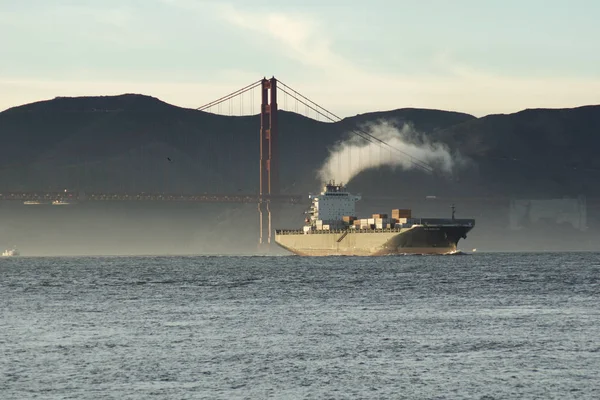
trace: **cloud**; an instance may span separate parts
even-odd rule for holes
[[[99,23],[121,28],[126,28],[134,21],[134,13],[126,7],[120,6],[111,7],[105,6],[76,4],[57,4],[52,6],[49,4],[41,4],[40,6],[27,8],[21,11],[0,11],[0,21],[4,23],[8,23],[13,26],[33,28],[40,25],[44,27],[50,26],[55,27],[65,24],[80,24]]]
[[[445,72],[441,74],[416,74],[408,75],[374,72],[359,67],[349,59],[335,52],[332,39],[328,37],[327,31],[318,19],[305,15],[290,15],[278,12],[259,12],[243,11],[230,5],[222,5],[217,8],[222,19],[232,25],[250,33],[273,40],[282,54],[307,66],[319,68],[319,76],[310,77],[293,85],[305,95],[324,104],[334,104],[338,114],[349,115],[354,113],[403,107],[434,108],[469,112],[479,117],[491,113],[514,112],[527,108],[539,107],[558,108],[600,103],[600,80],[575,78],[562,76],[542,78],[499,75],[483,70],[479,70],[452,59],[450,50],[433,56],[431,62]]]
[[[473,68],[452,57],[452,49],[431,56],[431,63],[439,73],[411,73],[374,71],[361,66],[357,58],[338,51],[333,31],[326,21],[315,14],[272,11],[259,7],[251,9],[209,0],[155,0],[143,8],[115,2],[51,7],[45,4],[30,9],[28,13],[0,9],[0,34],[33,39],[30,46],[19,46],[17,41],[12,41],[15,54],[25,47],[37,55],[35,47],[45,40],[75,60],[52,58],[58,69],[44,68],[33,77],[24,71],[31,70],[31,64],[19,69],[19,57],[13,57],[7,65],[14,65],[12,77],[6,72],[0,84],[0,109],[46,97],[137,92],[159,97],[178,105],[195,107],[242,87],[260,78],[265,69],[310,98],[341,116],[380,110],[406,107],[433,108],[468,112],[478,116],[494,113],[507,113],[535,107],[568,107],[600,103],[600,80],[569,76],[547,77],[524,77],[496,74]],[[261,60],[242,57],[232,60],[241,46],[264,53],[266,45],[276,52]],[[184,51],[170,52],[176,38],[176,45],[201,57],[197,65],[190,66],[191,58],[180,59]],[[129,54],[130,49],[143,49],[148,59],[160,58],[155,64],[145,64]],[[187,30],[177,31],[182,14],[195,24],[192,36]],[[82,50],[94,52],[102,62],[76,59]],[[198,41],[216,41],[217,45],[198,52]],[[102,56],[111,52],[107,50],[119,49],[124,57],[117,59]],[[398,37],[396,46],[387,52],[402,52],[404,37]],[[215,69],[229,65],[236,65],[225,73],[214,73]],[[215,49],[228,47],[229,58]],[[71,78],[54,81],[50,77],[61,75]],[[232,29],[238,40],[229,40]],[[14,34],[19,30],[28,34]]]
[[[25,39],[30,34],[36,34],[36,44],[47,42],[54,44],[59,43],[64,47],[74,47],[80,44],[91,46],[102,44],[107,44],[112,47],[131,49],[159,45],[162,40],[153,29],[148,28],[139,12],[127,5],[108,5],[104,3],[87,3],[81,4],[67,3],[54,5],[42,3],[37,7],[29,7],[19,11],[0,11],[0,33],[12,33],[15,37],[13,42],[19,43],[19,31],[25,33]]]
[[[322,27],[318,21],[309,17],[298,14],[293,16],[275,12],[243,12],[230,5],[222,5],[216,8],[223,19],[233,25],[260,34],[266,34],[278,42],[280,50],[290,57],[307,65],[327,69],[349,68],[349,63],[331,50],[331,41],[322,34]]]

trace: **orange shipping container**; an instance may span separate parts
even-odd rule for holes
[[[411,218],[411,210],[409,209],[396,209],[392,210],[392,218],[396,219],[401,218]]]

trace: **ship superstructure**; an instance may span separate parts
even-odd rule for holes
[[[453,207],[452,217],[447,219],[433,218],[414,218],[410,209],[393,209],[390,217],[386,214],[372,214],[371,218],[357,218],[355,210],[356,203],[362,196],[349,193],[344,185],[331,182],[324,186],[323,191],[317,195],[310,195],[312,202],[305,221],[305,226],[300,230],[276,230],[276,243],[297,255],[381,255],[411,253],[427,254],[431,253],[436,254],[456,252],[458,241],[462,238],[475,226],[475,219],[455,219]]]
[[[342,226],[346,216],[351,216],[355,215],[355,203],[361,199],[361,195],[353,195],[347,192],[345,187],[341,184],[337,185],[333,181],[325,186],[323,191],[318,195],[308,195],[312,202],[308,213],[310,216],[306,221],[308,226],[314,229],[323,229],[323,225],[329,230],[331,227],[338,228]]]

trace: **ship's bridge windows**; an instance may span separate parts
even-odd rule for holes
[[[348,197],[348,193],[327,193],[326,196],[333,196],[340,197],[338,196],[344,197]]]

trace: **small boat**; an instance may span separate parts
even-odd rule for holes
[[[52,203],[52,205],[60,205],[60,206],[64,205],[68,205],[75,204],[73,203],[75,202],[64,199],[60,199],[62,200],[54,200]]]
[[[19,256],[20,254],[16,247],[11,248],[13,249],[8,249],[3,252],[1,256],[6,257]]]

